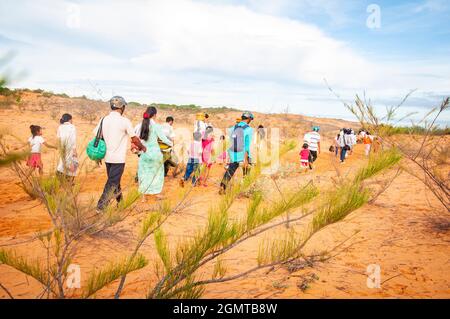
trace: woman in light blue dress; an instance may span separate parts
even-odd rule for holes
[[[172,146],[172,142],[165,136],[160,125],[155,122],[157,111],[156,107],[148,107],[146,111],[143,115],[143,121],[135,129],[136,133],[148,150],[144,153],[141,153],[138,165],[138,170],[139,192],[145,195],[157,195],[161,193],[164,185],[164,171],[163,158],[158,141],[158,139],[167,145]]]

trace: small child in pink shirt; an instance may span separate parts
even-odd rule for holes
[[[308,148],[308,144],[306,143],[304,143],[302,149],[299,154],[300,155],[300,159],[301,167],[300,165],[301,170],[305,170],[308,169],[309,165],[309,160],[310,152]]]

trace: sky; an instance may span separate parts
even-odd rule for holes
[[[289,112],[304,115],[353,119],[340,100],[351,102],[357,94],[367,97],[382,115],[389,106],[397,105],[410,90],[416,90],[400,109],[399,117],[414,112],[411,118],[416,120],[440,103],[450,92],[450,0],[416,0],[412,1],[362,0],[142,0],[121,1],[91,0],[17,0],[0,2],[0,57],[4,57],[0,71],[13,77],[12,87],[40,88],[74,96],[86,95],[91,98],[107,100],[113,95],[123,95],[128,101],[185,104],[208,106],[226,106],[269,113]],[[448,125],[450,118],[448,111],[441,119],[441,124]]]

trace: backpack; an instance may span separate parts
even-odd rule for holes
[[[103,118],[100,123],[100,125],[96,135],[88,144],[86,151],[87,154],[90,159],[96,161],[102,160],[105,157],[106,153],[106,144],[103,138],[102,130]]]
[[[231,144],[230,151],[237,153],[240,152],[244,151],[245,144],[244,137],[244,133],[245,129],[249,127],[247,124],[243,126],[235,125],[232,133],[230,139],[231,137]]]
[[[344,146],[343,148],[347,151],[351,150],[351,148],[346,142],[345,137],[345,133],[343,137]]]

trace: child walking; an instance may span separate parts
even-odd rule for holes
[[[200,179],[200,183],[205,187],[207,187],[207,181],[213,162],[212,156],[214,156],[214,144],[213,127],[209,125],[206,129],[204,137],[202,141],[202,153],[203,173]]]
[[[57,149],[57,147],[48,144],[42,136],[42,127],[35,125],[30,125],[30,129],[32,136],[28,140],[31,149],[31,153],[27,161],[27,166],[31,167],[31,174],[37,168],[39,173],[41,176],[43,173],[43,165],[41,155],[42,144],[50,148]]]
[[[310,160],[309,162],[310,155],[310,151],[307,143],[304,143],[302,147],[302,149],[299,154],[300,156],[300,164],[301,171],[302,171],[306,172],[310,165]]]
[[[189,158],[188,162],[186,166],[185,176],[180,180],[180,187],[184,187],[185,182],[192,178],[192,183],[194,186],[196,185],[199,173],[198,171],[201,163],[202,163],[202,132],[193,132],[193,140],[191,144],[188,152]]]
[[[217,157],[217,162],[222,164],[226,164],[228,161],[227,143],[226,142],[225,135],[221,135],[220,138],[220,145],[218,149],[220,154]]]

